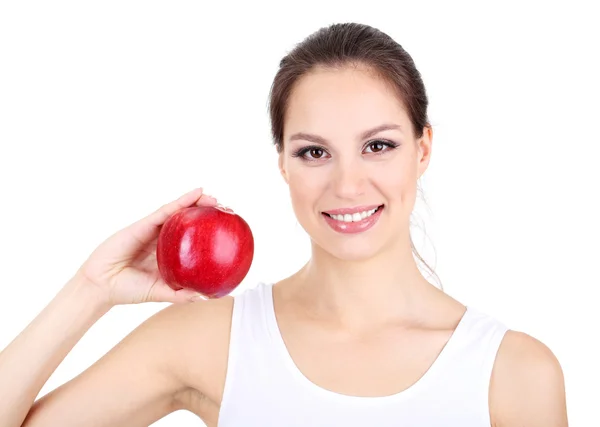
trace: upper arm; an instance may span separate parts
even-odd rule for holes
[[[528,335],[520,332],[508,331],[501,345],[494,365],[490,387],[490,409],[493,427],[567,427],[568,423],[566,410],[565,389],[563,373],[559,362],[549,348],[539,341]]]
[[[187,407],[185,401],[178,396],[187,396],[192,388],[192,382],[188,374],[192,353],[197,353],[195,369],[202,371],[201,362],[210,358],[210,351],[206,351],[207,344],[211,329],[211,318],[203,319],[203,313],[211,301],[200,301],[188,304],[173,304],[153,315],[134,330],[99,360],[79,375],[36,401],[24,422],[23,427],[58,425],[62,427],[79,426],[147,426],[170,413]],[[198,353],[198,346],[203,346],[203,355]]]

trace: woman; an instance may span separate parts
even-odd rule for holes
[[[0,354],[0,426],[145,426],[180,408],[195,412],[208,426],[432,426],[567,427],[563,375],[558,361],[545,345],[524,333],[508,330],[502,323],[451,298],[424,279],[415,262],[408,223],[416,198],[417,182],[427,168],[431,156],[432,130],[427,117],[428,101],[421,77],[409,55],[387,35],[367,25],[335,24],[308,37],[282,60],[271,91],[270,114],[281,174],[289,187],[294,212],[312,241],[312,257],[298,272],[274,284],[261,284],[234,297],[205,300],[188,291],[174,292],[159,279],[153,251],[161,224],[178,209],[196,204],[215,205],[216,200],[197,189],[115,234],[98,247],[38,317]],[[177,302],[148,319],[101,359],[77,377],[35,402],[36,396],[54,370],[83,335],[112,306],[150,301]]]

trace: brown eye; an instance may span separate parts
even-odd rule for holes
[[[383,150],[384,148],[384,144],[381,142],[374,142],[370,144],[371,150],[373,152],[379,152]]]
[[[303,147],[293,153],[292,152],[292,157],[297,157],[304,161],[314,161],[328,158],[327,157],[327,152],[324,148],[317,146],[306,146],[308,147]]]
[[[318,148],[314,148],[310,149],[310,154],[312,158],[321,158],[323,154],[323,150]]]
[[[368,153],[379,154],[386,153],[398,147],[400,145],[391,141],[381,140],[371,141],[367,146],[366,149]]]

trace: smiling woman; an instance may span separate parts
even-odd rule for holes
[[[409,54],[386,34],[370,26],[350,23],[330,25],[309,36],[283,59],[271,89],[270,110],[273,140],[279,154],[279,169],[289,188],[294,213],[311,240],[312,257],[297,273],[274,284],[263,284],[235,298],[228,371],[220,407],[220,425],[324,425],[515,426],[567,426],[564,387],[560,364],[544,344],[525,334],[509,330],[504,324],[472,307],[466,307],[427,282],[418,270],[415,258],[420,259],[410,236],[410,217],[415,203],[419,178],[425,173],[431,157],[433,132],[427,116],[428,99],[422,79]]]
[[[194,205],[214,205],[216,200],[196,189],[110,237],[97,248],[44,311],[0,355],[0,426],[147,425],[173,411],[185,408],[197,414],[211,427],[354,426],[567,427],[562,369],[551,351],[534,337],[508,329],[500,320],[461,303],[427,281],[418,268],[409,222],[415,205],[419,178],[425,173],[431,160],[433,131],[427,115],[428,101],[423,81],[410,55],[385,33],[365,24],[341,23],[319,29],[283,58],[271,89],[270,114],[280,173],[287,184],[295,215],[311,241],[311,257],[297,272],[274,283],[262,283],[239,294],[187,304],[195,296],[186,290],[173,291],[162,280],[145,255],[142,269],[139,253],[151,254],[161,227],[177,210]],[[178,302],[147,320],[93,366],[58,389],[34,402],[42,385],[87,329],[114,305],[153,301]]]

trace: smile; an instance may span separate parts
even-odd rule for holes
[[[340,214],[335,214],[324,212],[324,215],[328,216],[333,219],[339,221],[348,222],[346,223],[354,222],[358,222],[367,218],[374,214],[384,206],[382,205],[377,207],[369,210],[364,210],[359,212]]]
[[[360,207],[357,209],[340,209],[322,213],[326,223],[336,232],[346,234],[351,234],[364,232],[374,226],[380,218],[385,205],[380,205],[375,207],[368,206],[366,207]]]

